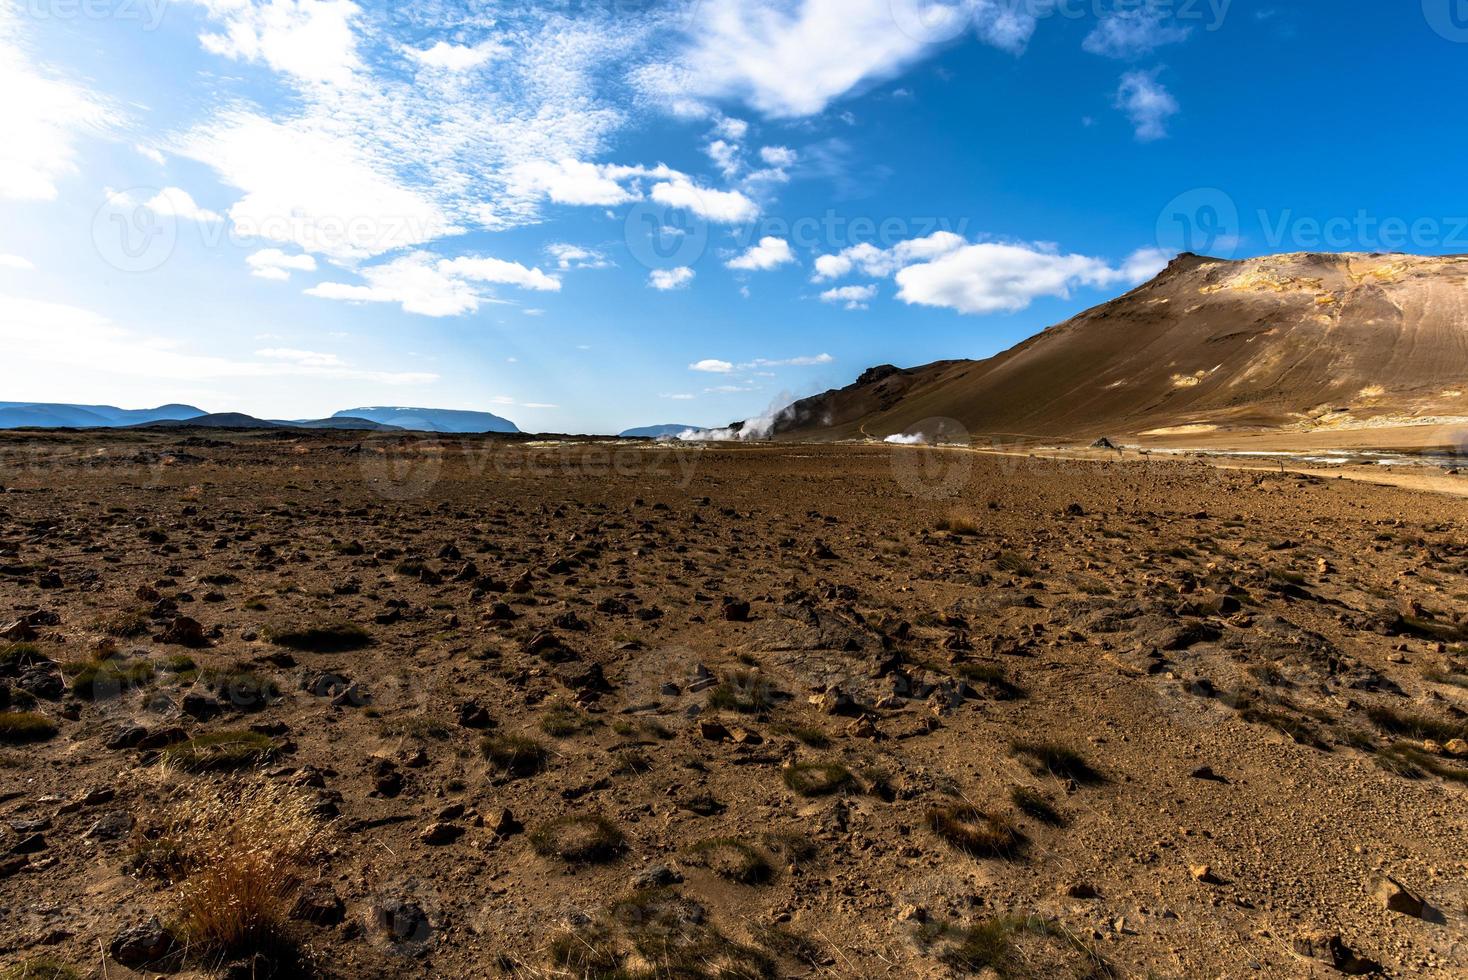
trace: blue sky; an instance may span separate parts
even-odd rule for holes
[[[719,425],[852,379],[868,365],[988,355],[1148,278],[1183,248],[1236,257],[1294,250],[1468,252],[1468,209],[1455,168],[1468,140],[1460,99],[1468,78],[1468,3],[1458,0],[1259,2],[1252,0],[625,0],[384,4],[333,0],[4,0],[0,33],[0,339],[9,361],[0,398],[145,405],[184,400],[210,410],[304,419],[359,405],[396,404],[495,411],[534,431],[606,431],[655,422]]]

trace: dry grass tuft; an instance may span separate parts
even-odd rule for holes
[[[145,833],[139,862],[175,885],[174,906],[178,931],[191,947],[210,955],[233,956],[259,952],[278,957],[289,954],[292,947],[288,931],[292,898],[324,848],[327,829],[312,813],[314,802],[309,793],[259,780],[222,785],[192,787],[164,811],[162,820],[151,833]]]
[[[931,808],[927,814],[927,823],[935,833],[957,849],[973,857],[990,858],[1011,858],[1017,855],[1025,842],[1024,836],[1002,818],[988,814],[969,804],[956,804]]]
[[[48,740],[56,735],[57,731],[55,724],[45,717],[31,712],[20,712],[6,711],[0,713],[0,744],[18,744]]]

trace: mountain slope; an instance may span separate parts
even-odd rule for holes
[[[654,439],[679,435],[684,432],[700,432],[705,431],[703,427],[690,425],[668,424],[663,424],[629,429],[619,433],[619,438],[650,438]]]
[[[407,430],[449,433],[519,433],[519,429],[513,422],[487,412],[480,412],[404,407],[373,407],[350,409],[336,413],[336,417],[363,419]]]
[[[1428,418],[1468,416],[1468,257],[1305,253],[1229,262],[1185,253],[1153,281],[986,360],[942,362],[906,370],[886,366],[868,371],[854,385],[798,402],[783,412],[775,434],[803,438],[886,437],[938,417],[955,419],[974,434],[1068,437],[1145,433],[1185,426],[1213,429],[1341,428],[1414,424]]]

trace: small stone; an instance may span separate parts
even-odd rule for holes
[[[1062,895],[1076,900],[1091,900],[1100,897],[1097,891],[1089,882],[1076,882],[1066,885],[1062,885],[1059,890]]]
[[[1444,747],[1444,750],[1447,754],[1456,758],[1468,758],[1468,742],[1460,738],[1455,738],[1447,742]]]
[[[456,842],[465,832],[463,828],[450,823],[439,822],[431,824],[420,833],[419,838],[422,842],[431,846],[445,846]]]
[[[1190,865],[1190,873],[1194,880],[1207,884],[1219,884],[1221,883],[1208,864],[1201,864],[1197,865]]]
[[[698,723],[699,734],[703,739],[711,741],[727,741],[733,738],[728,728],[716,721],[705,719]]]
[[[684,878],[681,873],[665,865],[657,864],[646,868],[633,877],[632,882],[634,888],[645,889],[665,887],[683,882]]]
[[[1386,876],[1377,880],[1373,889],[1373,896],[1380,905],[1388,910],[1420,919],[1426,910],[1426,902],[1393,878]]]
[[[509,808],[503,809],[491,830],[495,836],[503,838],[517,835],[524,832],[524,826],[517,820]]]
[[[1299,935],[1292,941],[1291,948],[1295,955],[1325,963],[1345,974],[1358,975],[1370,973],[1379,969],[1378,964],[1362,958],[1344,944],[1340,934],[1326,931],[1318,931]]]
[[[335,925],[343,920],[345,912],[344,904],[341,899],[329,886],[322,884],[314,884],[306,887],[299,892],[291,912],[291,918],[319,925]]]
[[[109,946],[109,952],[116,961],[124,966],[136,968],[153,964],[167,957],[175,948],[174,938],[156,918],[124,929],[115,935]]]

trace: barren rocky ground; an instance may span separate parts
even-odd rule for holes
[[[1461,498],[1296,474],[1228,471],[1179,460],[1048,461],[856,446],[662,448],[300,433],[0,434],[0,977],[257,976],[780,977],[1328,977],[1344,972],[1433,978],[1468,975],[1468,523]]]

